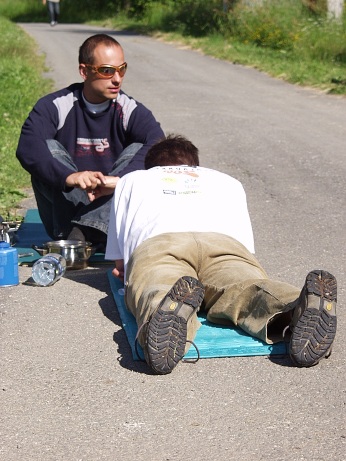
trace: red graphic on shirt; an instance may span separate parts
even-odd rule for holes
[[[77,138],[76,148],[75,153],[76,157],[94,156],[101,157],[106,155],[109,151],[110,146],[107,138],[97,139]]]

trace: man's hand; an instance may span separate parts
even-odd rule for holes
[[[118,278],[123,282],[124,282],[124,260],[122,259],[120,260],[115,260],[115,267],[112,271],[113,276],[117,277]]]
[[[66,185],[70,187],[75,187],[80,188],[84,190],[93,190],[97,187],[106,184],[105,180],[105,176],[100,172],[96,171],[83,171],[74,173],[73,173],[66,178]]]
[[[105,176],[104,179],[105,180],[103,184],[97,186],[95,189],[88,191],[88,197],[91,202],[100,197],[113,194],[115,188],[117,183],[120,178],[119,177],[111,176]]]

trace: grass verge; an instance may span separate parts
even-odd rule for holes
[[[20,28],[0,15],[0,29],[1,33],[0,52],[0,86],[2,90],[0,94],[0,137],[1,141],[0,152],[0,215],[6,219],[15,215],[17,206],[21,199],[25,197],[24,189],[30,186],[30,179],[28,174],[21,166],[15,156],[19,136],[22,125],[37,99],[53,89],[53,84],[50,80],[44,79],[42,75],[45,69],[43,56],[38,56],[35,42],[28,37]]]

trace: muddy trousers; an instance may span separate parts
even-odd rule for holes
[[[265,271],[257,260],[244,246],[234,239],[225,235],[216,233],[190,233],[168,233],[153,237],[140,244],[133,253],[127,266],[125,297],[127,307],[133,314],[139,328],[147,320],[163,298],[178,279],[185,275],[197,278],[205,286],[205,295],[201,310],[205,312],[209,321],[218,324],[238,326],[247,333],[269,344],[280,341],[283,328],[289,324],[293,310],[297,304],[301,290],[287,283],[269,279]],[[200,325],[196,314],[188,322],[188,340],[193,340]],[[139,334],[139,343],[144,346],[143,334]]]

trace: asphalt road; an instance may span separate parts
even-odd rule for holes
[[[190,460],[247,461],[319,461],[325,460],[342,461],[346,460],[345,321],[345,149],[346,99],[290,85],[251,69],[214,59],[182,47],[141,36],[106,30],[123,44],[129,66],[123,89],[151,108],[166,133],[181,133],[190,138],[201,150],[201,164],[229,173],[242,181],[246,190],[255,233],[256,254],[271,276],[301,286],[309,269],[323,268],[335,274],[339,283],[338,331],[332,356],[312,369],[293,368],[288,359],[257,357],[200,360],[197,364],[179,364],[172,374],[163,377],[152,375],[144,364],[133,361],[108,285],[105,266],[70,272],[54,286],[42,289],[26,283],[30,278],[31,268],[20,267],[21,285],[0,290],[1,366],[0,459],[7,461],[141,460],[146,461]],[[84,25],[70,25],[22,24],[23,29],[36,40],[51,70],[46,75],[53,78],[58,88],[80,80],[77,69],[78,48],[84,39],[101,29]],[[226,212],[228,197],[223,197]]]

